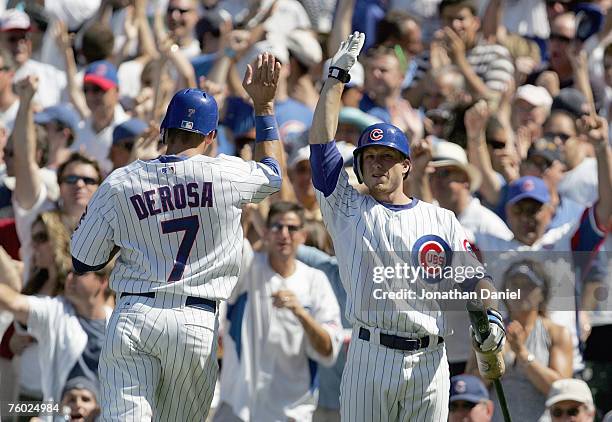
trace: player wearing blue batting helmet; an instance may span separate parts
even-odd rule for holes
[[[178,129],[199,134],[203,136],[207,135],[218,128],[218,106],[213,96],[199,89],[182,89],[176,93],[168,105],[167,111],[160,128],[163,140],[166,129]]]
[[[357,147],[353,152],[354,159],[353,162],[353,168],[359,182],[363,184],[363,177],[361,167],[361,161],[360,157],[364,149],[373,146],[382,146],[391,148],[400,152],[405,158],[409,158],[410,154],[409,143],[408,139],[402,130],[393,125],[386,123],[377,123],[367,127],[360,136]]]

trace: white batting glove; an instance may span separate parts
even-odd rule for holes
[[[339,48],[331,60],[330,67],[336,67],[344,70],[348,72],[355,63],[365,41],[365,34],[357,31],[350,35],[349,35],[347,39],[341,43]]]
[[[489,320],[490,332],[489,336],[480,343],[476,342],[483,353],[501,350],[504,346],[506,334],[501,315],[500,313],[494,310],[490,309],[486,311]],[[472,328],[470,325],[470,335],[475,339],[474,333]]]

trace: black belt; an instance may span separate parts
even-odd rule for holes
[[[186,306],[202,309],[209,312],[216,313],[217,306],[217,302],[213,300],[205,298],[189,296],[186,300],[185,305]],[[151,298],[155,298],[155,292],[138,293],[134,293],[124,292],[120,294],[120,298],[127,296],[137,296]]]
[[[416,339],[407,338],[388,334],[380,333],[380,344],[389,348],[404,351],[414,351],[429,347],[430,337],[428,336]],[[359,332],[359,338],[366,341],[370,341],[370,332],[367,328],[360,327]],[[437,344],[441,344],[445,341],[442,337],[438,336]]]

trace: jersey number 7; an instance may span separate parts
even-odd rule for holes
[[[184,236],[179,246],[178,252],[174,262],[174,265],[167,281],[170,282],[174,282],[180,280],[183,275],[186,263],[196,238],[196,236],[200,226],[198,216],[190,216],[186,217],[163,221],[161,223],[162,233],[167,234],[181,231],[185,231]]]

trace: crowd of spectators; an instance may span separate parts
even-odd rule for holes
[[[352,169],[353,153],[362,129],[380,121],[391,123],[405,132],[410,141],[412,169],[403,186],[407,194],[452,210],[465,229],[474,252],[486,263],[499,291],[521,291],[521,299],[502,304],[507,327],[505,388],[512,416],[523,421],[600,420],[612,409],[612,358],[607,341],[612,337],[612,304],[608,229],[612,227],[612,163],[610,121],[612,114],[612,1],[601,0],[0,0],[0,402],[51,400],[60,404],[66,420],[95,420],[100,408],[97,368],[106,325],[115,300],[108,286],[112,264],[93,274],[73,275],[68,243],[96,188],[112,171],[135,160],[149,160],[165,153],[158,130],[170,98],[180,88],[197,87],[214,95],[220,109],[220,124],[212,154],[228,154],[250,160],[255,136],[254,111],[241,84],[248,63],[267,50],[283,65],[274,109],[285,151],[283,187],[270,201],[244,209],[245,256],[238,285],[220,315],[220,376],[211,421],[255,420],[338,421],[340,381],[352,330],[343,313],[346,300],[333,250],[346,246],[330,243],[312,185],[308,133],[321,86],[328,74],[329,58],[352,30],[366,33],[366,45],[345,86],[336,139],[354,188],[364,191]],[[467,313],[454,310],[447,316],[456,333],[445,340],[451,372],[450,420],[502,421],[499,399],[486,381],[479,378],[469,342]]]

